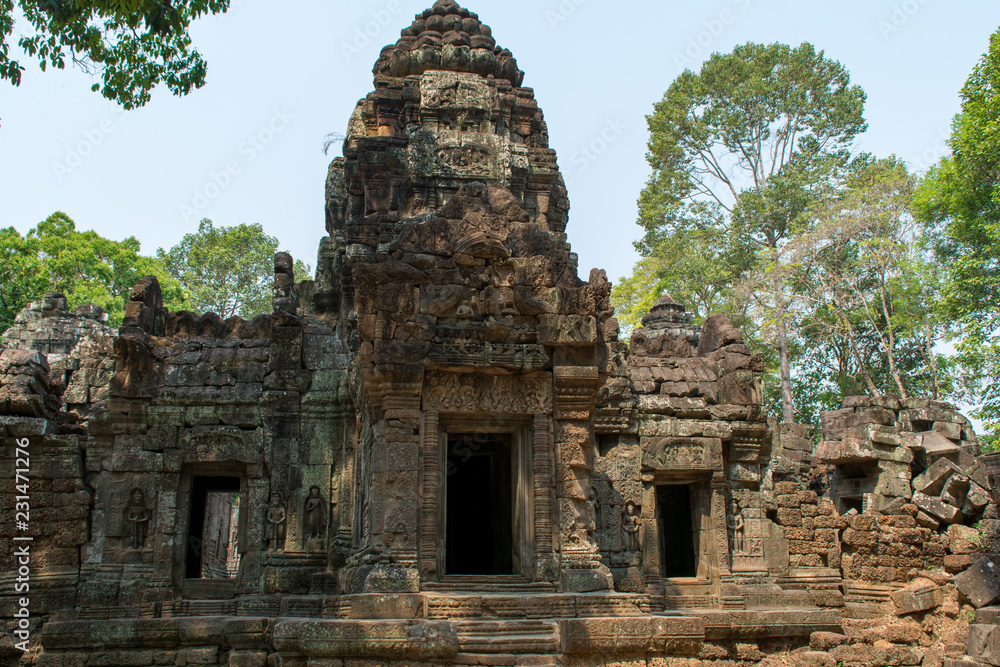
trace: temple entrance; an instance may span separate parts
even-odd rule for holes
[[[690,485],[660,485],[656,489],[662,576],[666,578],[697,577],[697,565],[695,543],[695,533],[692,520],[691,491]]]
[[[513,460],[510,434],[456,434],[449,437],[447,450],[445,572],[449,575],[501,575],[514,573],[513,480]]]
[[[239,555],[237,550],[240,479],[236,477],[199,477],[193,477],[192,485],[188,536],[186,548],[185,576],[190,579],[230,579],[236,576],[239,565]]]

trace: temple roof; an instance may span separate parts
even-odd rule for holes
[[[491,75],[498,79],[505,79],[518,88],[521,84],[524,76],[510,51],[497,45],[489,26],[480,21],[477,14],[469,11],[452,0],[438,0],[432,7],[417,15],[412,25],[401,31],[401,37],[395,44],[384,47],[373,71],[376,76],[402,77],[421,74],[430,70],[439,70],[474,73],[485,77]]]

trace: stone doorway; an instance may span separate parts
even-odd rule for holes
[[[241,483],[239,477],[209,477],[197,476],[192,479],[189,525],[185,564],[185,577],[189,579],[231,579],[236,576],[239,565],[238,543],[239,505]]]
[[[689,578],[698,576],[698,549],[692,516],[692,490],[690,485],[661,485],[656,487],[656,495],[661,561],[661,573],[664,578]]]
[[[445,575],[514,575],[514,462],[511,434],[485,433],[452,435],[447,439]]]

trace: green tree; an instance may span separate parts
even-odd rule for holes
[[[176,95],[184,95],[204,85],[208,65],[193,46],[189,34],[190,22],[204,15],[226,12],[230,0],[100,0],[84,2],[68,2],[63,0],[0,0],[0,78],[19,86],[24,68],[11,53],[11,42],[15,21],[24,21],[35,33],[18,38],[18,44],[29,57],[37,58],[43,72],[48,65],[63,69],[68,59],[90,73],[101,76],[101,81],[91,88],[128,109],[139,107],[149,101],[151,90],[162,82]]]
[[[736,256],[740,249],[728,243],[719,206],[707,203],[700,203],[686,208],[687,218],[678,221],[672,233],[659,238],[649,251],[637,264],[631,276],[620,279],[613,288],[617,316],[626,331],[640,325],[640,320],[658,300],[663,291],[669,291],[676,302],[685,305],[699,323],[713,313],[724,312],[729,314],[734,324],[742,329],[754,328],[747,316],[747,302],[733,292],[733,286],[740,282],[752,263],[753,256]]]
[[[140,243],[132,236],[120,242],[109,240],[92,231],[77,232],[75,224],[66,214],[57,211],[22,237],[13,227],[0,230],[0,331],[7,330],[20,310],[47,291],[57,291],[65,294],[71,308],[87,303],[99,305],[108,313],[110,325],[120,325],[127,297],[132,287],[145,275],[156,275],[160,281],[166,305],[175,308],[183,304],[183,294],[179,284],[171,278],[156,260],[139,255]]]
[[[200,312],[215,312],[225,319],[234,316],[250,319],[257,315],[271,312],[274,275],[274,256],[278,247],[278,239],[264,233],[260,224],[245,224],[229,227],[215,227],[211,220],[203,218],[196,233],[186,234],[180,242],[169,250],[157,249],[157,258],[162,261],[166,269],[184,288],[188,296],[189,307]],[[297,278],[303,278],[311,274],[311,268],[297,259],[294,269]]]
[[[949,333],[948,323],[935,312],[940,283],[937,268],[911,212],[916,179],[896,157],[879,160],[864,155],[854,161],[842,190],[813,209],[817,222],[811,230],[790,241],[787,269],[803,306],[796,326],[810,349],[822,351],[820,355],[807,356],[799,369],[804,378],[812,365],[812,381],[822,386],[823,371],[842,396],[854,393],[910,395],[926,395],[936,399],[953,396],[956,388],[947,363],[936,347]]]
[[[677,244],[676,235],[690,236],[690,230],[707,227],[714,230],[724,278],[717,288],[736,304],[735,288],[751,274],[768,279],[765,290],[749,294],[757,300],[759,321],[778,353],[783,420],[794,421],[791,374],[791,344],[787,326],[790,309],[789,286],[780,281],[784,244],[808,226],[808,207],[828,190],[849,157],[847,149],[853,138],[867,127],[862,115],[866,96],[859,86],[851,86],[847,69],[806,43],[794,49],[782,44],[763,45],[748,43],[726,55],[714,54],[697,74],[689,70],[678,77],[647,119],[650,131],[648,161],[654,171],[639,199],[639,223],[647,233],[636,247],[648,258],[666,244]],[[671,272],[683,274],[689,261],[697,265],[712,260],[709,253],[680,254],[681,264],[671,264]],[[706,206],[715,207],[715,214],[705,215]]]
[[[947,267],[947,282],[943,295],[943,310],[962,324],[962,335],[958,348],[964,361],[985,380],[979,393],[980,408],[977,414],[988,426],[987,440],[1000,445],[1000,121],[1000,35],[999,31],[991,37],[988,51],[976,66],[961,92],[962,109],[953,121],[950,142],[951,154],[929,172],[919,188],[916,199],[916,210],[920,219],[927,224],[930,235],[937,240],[935,249],[942,264]]]

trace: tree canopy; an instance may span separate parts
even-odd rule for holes
[[[672,83],[647,120],[650,132],[647,159],[654,170],[639,199],[639,223],[646,233],[636,246],[645,257],[675,257],[658,282],[670,290],[678,275],[709,271],[712,299],[703,294],[693,305],[711,307],[720,299],[743,311],[749,304],[739,305],[735,288],[753,274],[766,289],[754,291],[762,330],[778,356],[784,421],[794,420],[787,321],[790,308],[789,286],[781,281],[784,245],[809,225],[809,208],[828,188],[849,159],[848,145],[867,126],[862,114],[866,96],[860,87],[851,85],[847,69],[806,43],[794,48],[781,44],[764,45],[748,43],[727,54],[713,54],[698,73],[687,70]],[[626,288],[617,294],[635,294],[637,290]]]
[[[48,291],[64,292],[71,308],[87,303],[99,305],[107,312],[112,325],[120,325],[128,292],[145,275],[156,275],[160,281],[165,302],[172,309],[183,306],[183,295],[180,285],[170,277],[156,260],[139,255],[140,244],[133,236],[119,242],[107,239],[92,231],[78,232],[74,221],[64,213],[58,212],[51,215],[23,236],[12,227],[0,230],[0,332],[8,328],[22,308]]]
[[[982,406],[978,416],[985,420],[995,439],[1000,428],[1000,120],[1000,34],[1000,30],[991,37],[988,50],[973,71],[961,92],[962,108],[953,122],[949,145],[952,152],[929,172],[916,194],[916,211],[935,239],[935,251],[946,273],[947,280],[942,300],[943,310],[962,324],[963,331],[959,346],[962,359],[986,379],[979,396]]]
[[[184,95],[204,85],[208,65],[193,46],[188,29],[192,21],[206,14],[223,13],[229,8],[230,0],[102,0],[84,2],[65,2],[53,0],[0,0],[0,78],[19,86],[25,68],[12,52],[12,38],[16,22],[24,22],[35,33],[18,38],[17,43],[27,56],[36,59],[43,71],[49,66],[62,69],[68,60],[102,79],[92,85],[93,90],[129,109],[140,107],[149,101],[152,89],[163,82],[175,95]]]
[[[278,239],[266,234],[260,224],[243,224],[229,227],[215,226],[210,219],[202,219],[197,232],[186,234],[180,242],[169,250],[157,249],[157,257],[163,264],[167,272],[182,285],[187,295],[189,309],[201,312],[215,312],[225,319],[237,315],[247,320],[259,314],[270,312],[274,277],[274,256],[278,248]],[[312,273],[309,266],[297,260],[294,268],[296,277],[302,278]]]

